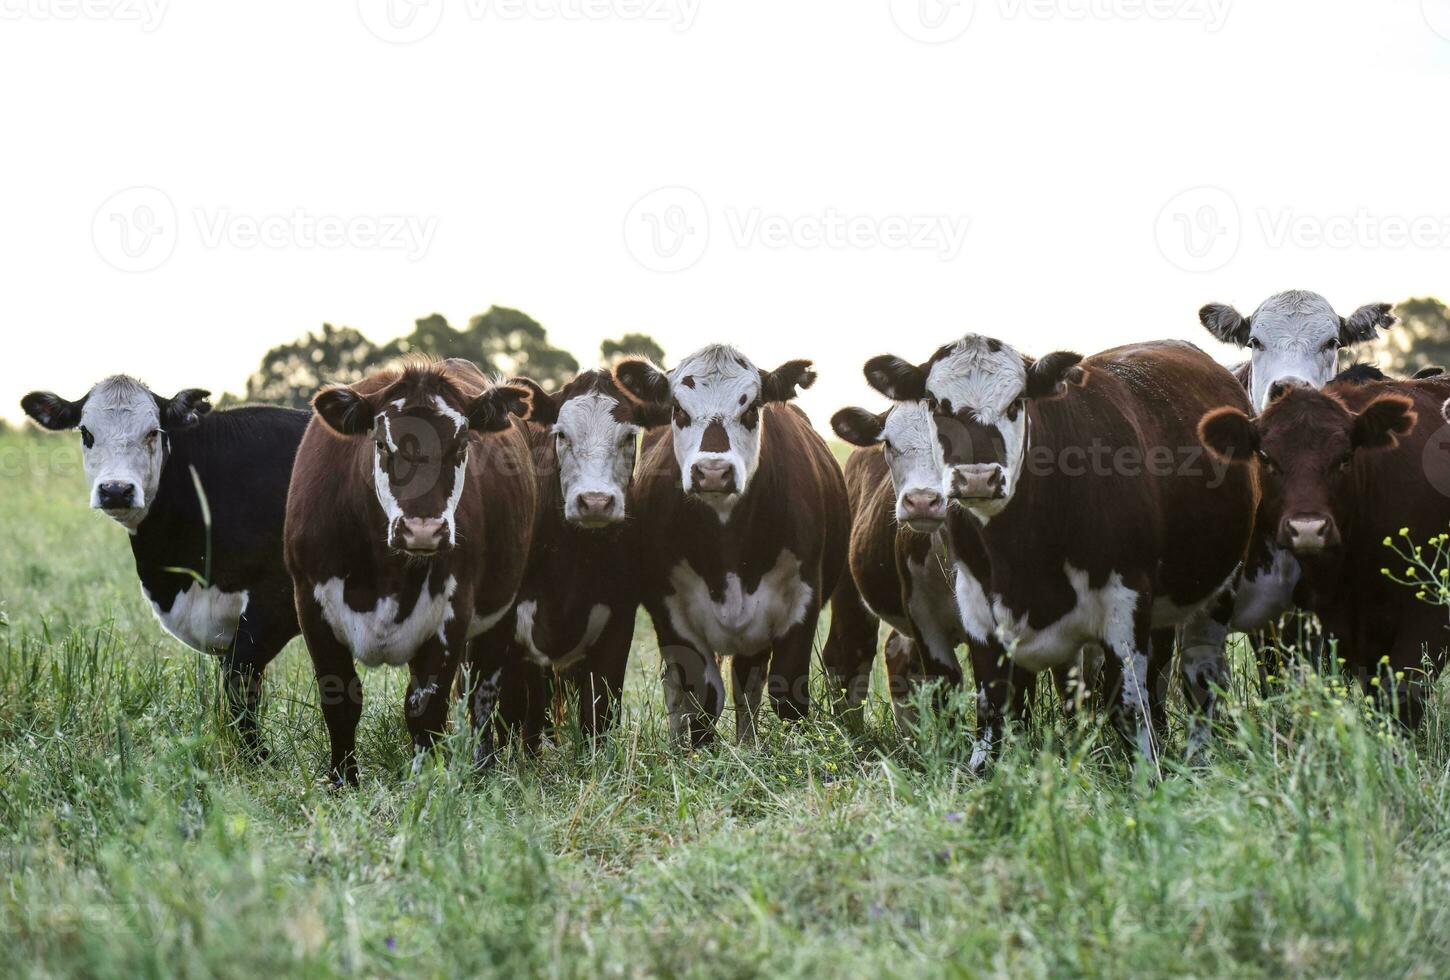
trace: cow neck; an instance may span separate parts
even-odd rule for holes
[[[188,430],[164,433],[164,455],[156,492],[144,520],[128,535],[138,575],[151,592],[162,580],[174,580],[183,590],[191,577],[182,573],[164,571],[168,568],[187,568],[203,575],[207,546],[201,508],[191,471],[194,467],[204,489],[214,484],[205,446],[203,427],[208,420],[203,419],[202,423]],[[216,558],[213,554],[213,575]]]

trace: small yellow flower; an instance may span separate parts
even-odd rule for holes
[[[1409,531],[1408,527],[1401,527],[1399,530],[1399,534],[1403,537],[1409,537]]]
[[[1135,818],[1129,815],[1125,820],[1125,825],[1129,830],[1133,829],[1137,826],[1137,822]]]
[[[1397,681],[1402,681],[1404,678],[1404,671],[1396,671],[1394,676]]]
[[[1388,655],[1383,655],[1380,659],[1379,663],[1386,665],[1390,664],[1390,659]]]
[[[1384,546],[1392,546],[1392,539],[1390,536],[1386,536],[1382,542]]]

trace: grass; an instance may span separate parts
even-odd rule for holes
[[[68,438],[0,435],[0,939],[5,973],[25,976],[514,974],[543,975],[1442,976],[1450,956],[1450,734],[1442,688],[1422,733],[1394,736],[1335,678],[1306,677],[1263,700],[1241,661],[1224,726],[1206,764],[1187,769],[1170,761],[1160,781],[1135,772],[1112,734],[1068,729],[1048,705],[984,778],[967,775],[968,737],[941,717],[903,739],[878,700],[859,729],[818,719],[790,730],[770,720],[758,748],[742,749],[730,738],[688,757],[672,750],[666,736],[652,637],[642,619],[623,721],[613,738],[593,749],[569,732],[558,745],[479,777],[467,770],[466,732],[415,779],[409,775],[400,672],[369,672],[360,741],[363,787],[335,794],[318,783],[327,747],[304,651],[289,647],[270,673],[264,723],[276,761],[254,769],[220,728],[214,665],[165,637],[139,598],[122,531],[86,511],[76,448]]]

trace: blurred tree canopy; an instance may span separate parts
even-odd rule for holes
[[[1450,368],[1450,308],[1434,297],[1405,300],[1393,309],[1399,321],[1371,345],[1367,353],[1390,375],[1407,376],[1422,368],[1433,365]]]
[[[470,318],[467,328],[455,329],[438,313],[417,320],[411,333],[385,344],[375,344],[355,329],[324,324],[321,330],[269,350],[248,380],[242,399],[222,398],[221,405],[243,401],[307,408],[313,395],[327,383],[350,384],[401,355],[414,352],[442,358],[457,357],[477,362],[488,372],[502,376],[530,376],[548,390],[556,390],[578,371],[579,364],[571,354],[548,343],[545,328],[521,311],[495,306]]]
[[[665,352],[661,345],[651,337],[645,334],[630,332],[616,340],[606,339],[600,345],[602,361],[608,363],[618,356],[629,355],[644,356],[657,365],[664,365]]]

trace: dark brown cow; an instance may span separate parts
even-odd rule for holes
[[[1386,536],[1408,545],[1398,532],[1404,527],[1418,543],[1444,531],[1450,519],[1450,455],[1438,442],[1447,442],[1440,413],[1450,389],[1446,379],[1365,381],[1353,376],[1334,380],[1320,392],[1303,386],[1279,385],[1272,390],[1268,407],[1253,421],[1236,409],[1222,408],[1205,416],[1199,429],[1204,442],[1215,454],[1261,472],[1276,544],[1292,551],[1304,570],[1295,599],[1317,615],[1349,669],[1368,686],[1384,656],[1390,660],[1379,694],[1396,687],[1399,716],[1410,726],[1419,721],[1428,680],[1420,668],[1426,655],[1437,669],[1444,663],[1447,642],[1443,609],[1417,599],[1412,588],[1391,581],[1380,570],[1388,565],[1401,572],[1400,564],[1383,543]],[[1399,685],[1390,685],[1393,672],[1401,672]]]
[[[630,505],[640,524],[643,601],[654,622],[664,663],[664,687],[672,734],[695,745],[711,737],[725,698],[718,657],[732,656],[738,736],[752,739],[762,689],[767,687],[776,713],[785,720],[805,717],[809,707],[808,677],[818,614],[844,570],[849,533],[849,508],[840,468],[803,413],[786,402],[815,380],[808,361],[792,361],[773,371],[761,371],[735,349],[716,344],[689,356],[668,374],[641,360],[627,358],[615,367],[615,383],[647,412],[668,412],[670,428],[648,434]]]
[[[527,413],[528,389],[490,384],[474,366],[460,360],[440,363],[409,362],[351,385],[324,389],[313,401],[317,413],[303,438],[292,478],[285,529],[285,558],[294,582],[300,623],[314,664],[331,745],[331,775],[336,782],[356,784],[355,732],[363,702],[354,663],[407,665],[412,675],[404,707],[418,761],[443,729],[455,674],[472,636],[479,645],[508,642],[495,627],[512,608],[528,556],[535,519],[537,488],[523,424],[509,413]],[[492,712],[490,677],[474,677],[479,683],[471,703],[476,727]]]
[[[625,518],[641,426],[634,403],[621,395],[607,372],[592,370],[580,374],[559,392],[550,396],[529,379],[514,379],[508,383],[532,389],[531,435],[539,484],[539,516],[528,567],[512,616],[512,642],[481,669],[485,677],[501,671],[498,718],[503,725],[520,728],[528,744],[534,744],[545,727],[557,682],[566,680],[578,686],[580,727],[588,734],[599,733],[613,723],[624,680],[639,600],[637,524]]]
[[[951,526],[959,611],[970,638],[1000,642],[1015,664],[1033,672],[1073,663],[1086,645],[1103,647],[1105,679],[1114,716],[1145,758],[1156,754],[1153,722],[1161,717],[1161,683],[1172,644],[1150,640],[1153,631],[1181,626],[1185,689],[1198,716],[1190,731],[1190,752],[1206,738],[1217,688],[1226,686],[1223,622],[1211,615],[1241,561],[1251,532],[1257,492],[1250,474],[1206,457],[1195,435],[1196,421],[1209,407],[1230,404],[1248,409],[1247,397],[1232,375],[1190,344],[1169,342],[1128,346],[1089,357],[1059,351],[1034,361],[994,339],[969,334],[918,366],[887,355],[867,362],[867,379],[881,392],[899,401],[930,400],[945,452],[944,490],[973,520]],[[985,691],[979,702],[979,722],[990,732],[1004,711],[1006,691],[1000,686]],[[976,764],[991,745],[979,743]]]

